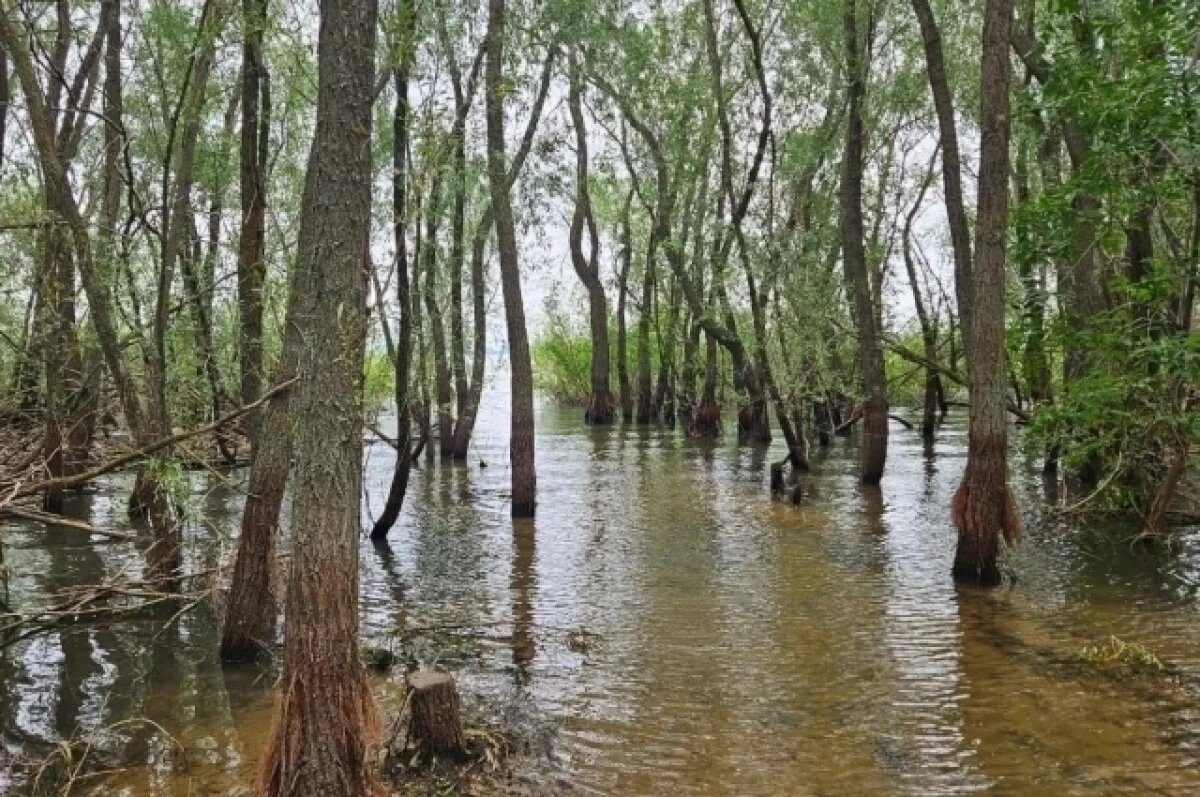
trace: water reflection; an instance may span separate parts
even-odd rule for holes
[[[1185,530],[1169,553],[1129,550],[1130,529],[1095,522],[1074,527],[1041,503],[1056,496],[1036,460],[1013,456],[1016,486],[1026,520],[1027,542],[1011,559],[1018,585],[994,592],[958,591],[948,578],[954,540],[947,509],[965,463],[965,430],[951,419],[930,446],[916,433],[895,427],[883,486],[867,489],[858,484],[856,439],[839,437],[813,452],[814,473],[804,476],[805,506],[769,502],[766,471],[779,449],[737,448],[731,440],[699,441],[658,428],[584,429],[576,412],[542,411],[538,424],[539,514],[536,523],[508,517],[507,416],[494,405],[483,414],[471,464],[426,462],[414,475],[405,511],[386,546],[363,544],[361,622],[367,645],[391,648],[408,664],[453,670],[470,704],[498,709],[518,702],[527,716],[559,724],[553,758],[532,765],[536,776],[570,781],[581,793],[624,795],[678,794],[1191,794],[1200,784],[1200,529]],[[42,757],[62,738],[93,738],[95,761],[122,771],[88,785],[98,795],[215,795],[249,781],[271,718],[270,669],[223,670],[215,660],[217,615],[198,609],[163,628],[163,618],[56,630],[0,651],[0,732],[6,745]],[[5,529],[14,605],[28,610],[60,587],[144,571],[138,546],[92,542],[78,532],[11,524]],[[185,571],[208,570],[228,556],[241,500],[239,480],[192,475],[193,502],[208,518],[185,529]],[[1098,676],[1081,665],[1080,648],[1110,635],[1147,645],[1174,669],[1173,679],[1126,682]],[[78,499],[74,512],[95,525],[118,526],[127,482],[116,476],[107,489]],[[366,453],[364,525],[381,503],[392,472],[391,452],[375,445]],[[400,671],[375,683],[385,709],[395,710]]]
[[[513,591],[512,604],[512,656],[516,683],[519,688],[529,687],[531,676],[531,666],[536,654],[533,608],[536,579],[534,568],[536,529],[533,520],[519,520],[514,522],[511,586]]]

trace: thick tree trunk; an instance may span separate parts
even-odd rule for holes
[[[511,385],[511,435],[509,448],[512,471],[512,514],[517,517],[533,517],[536,505],[536,485],[532,367],[521,287],[515,227],[510,200],[510,186],[506,178],[502,72],[506,0],[489,0],[485,75],[487,103],[486,121],[488,152],[488,172],[492,204],[495,209],[497,241],[510,357]]]
[[[267,795],[356,797],[379,791],[369,750],[379,727],[378,713],[358,653],[358,548],[362,478],[362,378],[367,322],[364,264],[371,223],[371,139],[377,6],[375,0],[324,0],[321,7],[317,118],[301,213],[295,321],[302,330],[294,403],[297,422],[292,558],[289,568],[284,658],[274,729],[264,755],[258,789]]]
[[[981,91],[981,147],[977,231],[977,260],[972,269],[968,290],[971,309],[968,354],[970,407],[968,460],[962,484],[953,499],[952,516],[959,535],[953,571],[956,580],[987,585],[997,584],[1001,578],[997,562],[1000,537],[1013,545],[1020,537],[1020,521],[1007,481],[1007,407],[1004,332],[1010,121],[1008,44],[1013,12],[1013,0],[987,0],[984,15]]]
[[[856,0],[844,0],[843,23],[848,81],[846,144],[843,156],[839,211],[843,260],[847,284],[852,295],[858,329],[859,373],[863,390],[866,395],[861,456],[861,479],[864,484],[877,485],[883,476],[888,440],[886,378],[865,251],[862,206],[862,180],[864,149],[863,113],[866,66],[861,59],[856,8]]]

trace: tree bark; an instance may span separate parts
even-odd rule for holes
[[[618,278],[617,321],[617,362],[619,397],[622,417],[625,422],[630,422],[633,418],[633,399],[628,367],[628,337],[626,317],[629,278],[632,267],[632,236],[630,214],[634,192],[632,188],[628,193],[622,208],[620,253],[621,265]]]
[[[997,560],[1001,535],[1011,545],[1020,538],[1020,521],[1007,481],[1007,406],[1004,333],[1005,299],[1005,266],[1009,204],[1008,179],[1010,162],[1009,145],[1011,124],[1009,90],[1011,67],[1007,50],[1013,14],[1013,0],[987,0],[984,13],[981,88],[981,150],[977,229],[977,259],[971,271],[969,294],[971,326],[968,336],[969,427],[968,460],[963,480],[952,502],[952,516],[959,535],[953,571],[956,580],[984,585],[999,584],[1000,576]]]
[[[937,328],[926,306],[917,275],[916,265],[912,250],[913,226],[933,176],[932,166],[920,186],[916,200],[906,216],[902,236],[903,259],[921,332],[924,358],[932,364],[937,361]],[[935,435],[940,387],[940,379],[937,370],[930,365],[926,365],[921,428],[922,439],[932,441]]]
[[[865,399],[860,478],[864,484],[873,485],[881,481],[886,460],[888,437],[886,378],[865,251],[862,206],[862,191],[864,148],[863,112],[866,68],[860,53],[856,0],[844,0],[843,25],[849,86],[847,92],[847,129],[842,165],[842,182],[839,199],[839,210],[843,263],[847,284],[852,295],[858,331],[858,366]]]
[[[380,791],[369,751],[379,729],[379,716],[359,656],[358,623],[360,498],[362,490],[362,378],[367,325],[365,264],[371,224],[371,140],[377,0],[323,0],[319,35],[317,119],[301,210],[295,322],[302,331],[294,401],[297,422],[292,556],[289,568],[283,670],[274,726],[262,764],[258,790],[267,795],[356,797]]]
[[[260,436],[253,453],[248,482],[220,649],[221,659],[228,662],[249,661],[274,640],[279,607],[278,590],[274,574],[276,542],[279,530],[280,513],[293,453],[294,418],[290,408],[290,392],[271,399],[263,413],[259,428]],[[295,316],[297,286],[294,275],[285,322],[283,351],[276,375],[276,384],[287,382],[295,376],[302,337]]]
[[[256,400],[262,389],[264,291],[266,279],[265,242],[267,195],[266,165],[269,141],[270,102],[269,75],[263,44],[263,33],[267,20],[268,0],[243,0],[243,22],[245,27],[241,79],[242,124],[240,133],[239,170],[242,223],[238,250],[237,277],[239,339],[240,395],[243,406]],[[251,448],[256,447],[259,412],[249,418]]]
[[[476,226],[472,250],[473,331],[474,335],[472,371],[468,399],[459,416],[455,431],[454,459],[466,459],[481,400],[486,362],[486,317],[485,252],[487,240],[495,222],[495,209],[490,199],[481,219]],[[554,48],[547,51],[537,92],[520,144],[508,169],[506,183],[511,190],[531,149],[551,82]]]
[[[407,681],[410,692],[411,718],[411,735],[426,756],[458,759],[464,756],[465,748],[460,708],[460,700],[453,678],[446,673],[426,671],[407,674]]]
[[[588,157],[587,134],[582,108],[582,82],[576,58],[573,53],[570,64],[568,103],[575,134],[576,150],[576,196],[569,237],[573,269],[588,293],[591,340],[590,393],[584,422],[594,425],[611,425],[614,415],[613,399],[609,386],[609,344],[607,303],[599,271],[599,238],[591,206],[588,182]],[[586,226],[590,252],[585,256],[583,245],[583,233]]]
[[[435,160],[425,218],[425,230],[423,276],[424,283],[423,298],[427,315],[434,362],[434,381],[440,457],[451,458],[454,447],[454,401],[451,372],[447,350],[441,307],[437,297],[439,270],[439,249],[437,245],[440,219],[442,212],[442,183],[441,164]]]
[[[496,219],[496,230],[510,359],[511,387],[511,433],[509,449],[512,472],[512,514],[516,517],[533,517],[536,505],[536,485],[532,367],[520,280],[516,235],[510,199],[510,186],[506,178],[502,71],[506,0],[489,0],[485,75],[487,102],[486,124],[490,191]]]
[[[972,258],[969,225],[963,199],[961,164],[952,94],[946,73],[941,34],[929,0],[910,0],[920,27],[927,64],[927,72],[938,122],[942,160],[943,186],[954,260],[956,293],[963,330],[970,330],[970,305],[967,293]]]
[[[405,498],[412,467],[410,398],[413,343],[413,318],[408,269],[407,232],[407,153],[409,137],[409,103],[408,94],[410,55],[406,51],[394,72],[395,100],[392,122],[392,167],[393,230],[396,264],[396,296],[400,314],[399,329],[396,343],[394,396],[396,405],[397,436],[396,441],[396,462],[387,498],[380,516],[373,525],[370,536],[376,542],[384,540],[398,517]],[[415,23],[414,16],[407,8],[399,7],[396,11],[407,26]],[[411,29],[401,32],[401,41],[409,38]]]

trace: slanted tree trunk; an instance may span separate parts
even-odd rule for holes
[[[270,80],[263,43],[263,31],[267,22],[268,0],[243,0],[244,36],[242,54],[241,87],[242,121],[240,133],[239,172],[242,221],[238,250],[237,277],[239,340],[240,396],[243,406],[256,401],[262,390],[264,293],[266,278],[265,243],[267,195],[267,161],[269,144],[270,100]],[[254,412],[248,422],[252,451],[257,444],[258,419],[266,413]]]
[[[258,787],[264,795],[358,797],[380,791],[369,750],[379,729],[379,717],[358,652],[358,548],[362,475],[363,366],[367,325],[365,260],[371,225],[371,140],[377,0],[323,0],[319,35],[317,119],[301,210],[295,322],[302,331],[294,403],[297,424],[292,555],[289,569],[283,667],[274,727],[264,755]]]
[[[968,460],[962,483],[953,500],[953,519],[959,533],[953,573],[956,580],[987,585],[999,584],[1000,576],[997,560],[1001,535],[1011,545],[1020,537],[1020,521],[1008,484],[1004,325],[1005,307],[1005,264],[1007,237],[1010,121],[1009,106],[1010,63],[1008,45],[1013,13],[1013,0],[987,0],[984,13],[981,91],[981,147],[977,231],[977,259],[971,271],[968,296],[971,324],[967,337],[968,377],[970,398]]]
[[[281,508],[292,458],[295,426],[288,392],[268,402],[259,426],[260,437],[252,458],[225,618],[220,649],[221,659],[228,662],[250,661],[274,640],[279,607],[278,590],[274,575],[276,542],[278,534]],[[296,324],[296,285],[294,276],[289,297],[282,356],[276,372],[276,385],[295,377],[302,335]]]
[[[138,393],[123,360],[122,348],[114,316],[113,305],[108,285],[101,277],[95,259],[90,230],[71,188],[67,165],[78,139],[74,133],[56,134],[55,114],[59,106],[60,81],[51,81],[49,94],[43,92],[28,44],[18,32],[21,28],[7,7],[0,9],[0,43],[11,57],[26,98],[26,108],[47,192],[59,206],[55,209],[69,232],[73,256],[88,302],[91,320],[129,427],[137,444],[142,448],[153,442],[152,432],[145,422],[145,413]],[[111,15],[100,23],[104,31],[110,31],[113,26],[104,23],[119,11],[119,3],[113,2],[103,7],[103,13]],[[97,35],[84,60],[99,58],[102,36]],[[119,110],[119,102],[113,107],[106,98],[106,111]],[[117,75],[108,73],[105,79],[117,79]],[[68,143],[65,151],[60,145],[60,140]],[[76,123],[87,114],[76,116]],[[43,313],[47,303],[43,297]]]
[[[600,256],[599,238],[590,200],[588,181],[588,157],[587,134],[582,107],[582,82],[576,57],[573,53],[570,62],[570,77],[568,104],[575,133],[576,149],[576,196],[569,237],[573,268],[588,293],[591,340],[591,390],[585,415],[585,422],[594,425],[611,425],[614,415],[613,399],[609,385],[609,361],[608,306],[600,276],[599,262]],[[585,226],[588,234],[589,252],[585,255],[583,247],[583,234]]]
[[[862,206],[862,189],[864,149],[863,112],[866,65],[861,57],[856,0],[843,0],[843,23],[848,81],[847,98],[847,129],[842,164],[842,182],[839,199],[839,210],[843,263],[847,285],[852,296],[858,332],[858,357],[859,375],[865,398],[860,474],[862,482],[869,485],[878,484],[883,476],[888,444],[888,402],[886,392],[886,379],[871,283],[866,260]]]
[[[512,514],[516,517],[533,517],[536,505],[536,485],[532,367],[521,287],[515,227],[510,200],[510,186],[506,177],[502,72],[506,0],[489,0],[485,72],[488,172],[492,204],[495,210],[497,243],[510,356],[511,386],[511,434],[509,447],[512,472]]]
[[[385,504],[370,533],[371,540],[378,542],[384,540],[397,519],[405,498],[412,467],[410,394],[412,377],[413,329],[412,299],[410,293],[407,241],[407,154],[409,135],[409,103],[408,94],[410,55],[407,51],[401,55],[399,66],[394,71],[395,102],[392,121],[392,167],[393,230],[396,264],[396,296],[400,314],[395,356],[396,448],[396,463]],[[397,9],[398,18],[407,25],[415,24],[414,16],[409,9],[402,6]],[[400,41],[408,40],[409,29],[400,33]]]
[[[1087,330],[1093,318],[1106,310],[1100,263],[1096,255],[1096,230],[1101,213],[1098,197],[1084,188],[1073,191],[1072,206],[1075,212],[1071,254],[1062,261],[1058,277],[1058,296],[1064,328],[1070,331],[1063,344],[1063,391],[1068,394],[1072,385],[1084,377],[1095,367],[1089,350]],[[1050,84],[1055,75],[1039,51],[1031,23],[1020,27],[1010,26],[1010,43],[1032,76],[1043,85]],[[1062,137],[1073,172],[1078,176],[1084,172],[1090,160],[1092,145],[1089,135],[1073,115],[1068,114],[1061,119]],[[1086,16],[1080,16],[1072,26],[1077,49],[1083,58],[1095,58],[1095,35]],[[1098,482],[1104,464],[1098,455],[1091,455],[1081,465],[1077,475],[1084,486],[1093,488]]]

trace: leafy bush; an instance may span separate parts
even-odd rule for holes
[[[553,401],[571,405],[586,405],[590,392],[591,343],[589,330],[581,324],[568,319],[555,302],[547,301],[548,322],[545,331],[537,336],[532,343],[532,349],[535,389]]]

